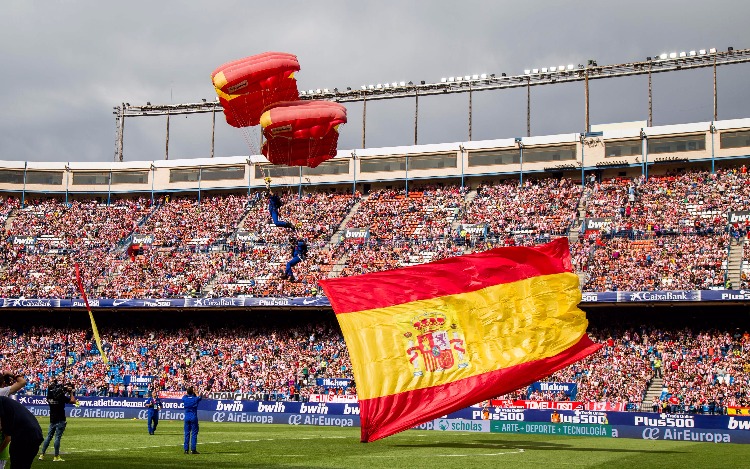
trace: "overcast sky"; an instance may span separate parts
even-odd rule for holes
[[[38,161],[113,161],[116,123],[111,108],[121,102],[164,104],[216,99],[209,74],[224,62],[267,51],[296,53],[302,66],[298,78],[299,89],[358,87],[363,84],[398,81],[437,82],[444,76],[490,73],[522,74],[524,69],[597,60],[600,65],[637,61],[665,52],[716,47],[720,50],[750,48],[749,1],[533,1],[523,2],[437,1],[179,1],[129,0],[124,2],[3,0],[0,15],[0,159]],[[711,68],[653,76],[654,125],[712,120],[712,73]],[[584,126],[583,83],[532,88],[532,135],[580,132]],[[526,90],[520,89],[474,93],[473,140],[526,135]],[[647,81],[646,77],[592,81],[590,110],[592,124],[647,119]],[[467,94],[420,98],[419,143],[467,141]],[[392,100],[369,103],[367,110],[367,147],[413,144],[414,100]],[[209,157],[211,132],[210,114],[171,119],[169,159]],[[750,117],[750,64],[720,67],[718,73],[719,119]],[[124,160],[164,159],[165,117],[126,119]],[[216,157],[257,153],[258,130],[250,130],[250,139],[217,117]],[[362,105],[348,104],[349,124],[342,128],[339,149],[360,148],[362,137]]]

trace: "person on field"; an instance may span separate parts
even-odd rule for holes
[[[197,438],[199,430],[198,416],[197,415],[198,405],[202,398],[196,395],[192,386],[187,388],[187,393],[182,399],[184,410],[184,453],[200,454],[197,450]]]

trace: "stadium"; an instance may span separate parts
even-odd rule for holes
[[[560,463],[560,457],[587,458],[582,467],[641,465],[648,467],[735,464],[750,439],[750,210],[750,118],[658,125],[645,121],[588,125],[586,132],[340,151],[316,167],[273,165],[261,155],[144,161],[68,162],[0,161],[4,243],[0,246],[1,370],[24,376],[25,386],[15,397],[45,424],[49,413],[45,397],[56,378],[71,385],[80,404],[66,408],[70,423],[62,451],[71,467],[355,467],[446,467],[456,461],[467,467],[507,464],[518,468]],[[350,354],[321,281],[415,266],[504,247],[535,246],[566,239],[589,322],[588,333],[603,349],[528,386],[444,415],[374,444],[357,443],[360,410]],[[181,455],[181,398],[190,385],[202,390],[200,458]],[[150,390],[163,398],[160,431],[147,434],[144,402]],[[271,190],[282,198],[281,216],[294,225],[295,241],[269,218],[266,193]],[[291,277],[282,274],[297,237],[307,241],[308,252]],[[150,105],[117,109],[119,157],[123,155],[122,128],[126,116],[165,110]],[[85,313],[89,304],[97,320],[101,351]],[[716,50],[662,60],[698,60]],[[215,102],[190,107],[215,111]]]

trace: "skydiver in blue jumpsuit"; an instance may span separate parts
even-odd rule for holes
[[[282,277],[284,279],[288,279],[293,282],[296,280],[293,272],[292,267],[305,259],[307,252],[307,243],[302,239],[297,239],[294,237],[290,237],[289,240],[292,247],[292,258],[287,262],[285,271]]]
[[[284,204],[280,197],[269,190],[268,193],[268,207],[269,213],[275,226],[281,227],[288,228],[295,230],[295,228],[293,224],[287,221],[280,220],[278,210]]]

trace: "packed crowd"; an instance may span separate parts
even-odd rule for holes
[[[127,298],[242,295],[263,296],[304,296],[320,294],[319,280],[331,276],[344,276],[394,268],[502,246],[539,244],[570,233],[571,228],[581,223],[578,240],[570,245],[574,264],[586,280],[584,288],[590,291],[660,289],[702,289],[727,287],[726,262],[729,244],[741,244],[750,230],[750,220],[727,225],[727,212],[750,210],[750,177],[742,167],[709,172],[698,170],[633,179],[619,178],[588,182],[584,191],[571,179],[526,179],[522,187],[516,181],[482,182],[473,191],[456,185],[415,186],[408,196],[395,189],[378,189],[366,196],[333,190],[305,193],[278,191],[283,201],[279,216],[293,223],[295,231],[270,224],[265,190],[243,194],[161,197],[152,205],[151,199],[117,199],[108,204],[94,199],[63,201],[51,198],[27,201],[23,209],[17,197],[4,197],[0,216],[6,216],[5,240],[0,245],[0,296],[54,298],[75,296],[74,263],[85,272],[84,283],[92,296]],[[306,260],[295,268],[297,283],[282,279],[281,271],[291,254],[290,236],[307,240],[309,248]],[[369,229],[368,240],[346,239],[335,235],[338,229]],[[131,234],[152,235],[153,243],[127,248]],[[601,224],[590,230],[577,215],[579,208]],[[742,288],[750,286],[750,254],[746,253]],[[13,242],[14,237],[33,237],[33,243]]]
[[[443,238],[451,235],[451,224],[463,204],[464,194],[458,186],[426,186],[414,188],[407,198],[402,191],[387,189],[374,191],[362,202],[359,208],[346,225],[347,228],[358,228],[369,227],[371,237],[380,240],[418,240]]]
[[[328,324],[320,323],[293,327],[239,327],[210,329],[206,325],[175,330],[151,329],[128,329],[102,330],[103,347],[108,357],[109,365],[104,364],[90,336],[82,329],[58,329],[35,327],[23,332],[5,328],[1,329],[3,339],[0,343],[0,369],[23,371],[28,382],[26,392],[39,394],[45,391],[53,378],[71,383],[80,395],[132,396],[146,392],[125,383],[125,376],[152,376],[155,389],[169,391],[184,391],[189,384],[207,392],[218,391],[236,392],[268,398],[274,396],[279,399],[298,400],[323,391],[314,379],[328,377],[351,378],[351,366],[345,344],[339,332]]]
[[[750,406],[750,333],[737,329],[733,331],[720,331],[714,330],[695,333],[689,330],[663,331],[658,344],[658,355],[663,364],[664,388],[661,398],[674,411],[705,411],[706,407],[713,408],[717,406]]]
[[[739,168],[719,169],[713,174],[707,171],[690,170],[672,174],[650,176],[647,181],[642,177],[632,178],[613,178],[587,185],[584,196],[587,218],[609,218],[608,232],[628,234],[637,237],[647,234],[712,234],[726,231],[727,222],[726,212],[750,210],[750,177],[744,167]]]
[[[256,296],[316,296],[319,292],[318,281],[328,276],[336,262],[332,250],[326,246],[360,196],[333,192],[318,192],[301,195],[287,193],[282,195],[282,219],[290,221],[296,227],[293,231],[277,227],[270,222],[265,195],[256,192],[249,212],[230,247],[225,263],[215,280],[211,295],[216,297],[241,295]],[[295,270],[296,282],[290,282],[280,278],[286,262],[292,257],[291,252],[294,244],[290,242],[289,236],[307,241],[308,252],[303,262]]]
[[[581,185],[565,178],[558,179],[551,178],[534,181],[527,179],[521,187],[515,179],[493,184],[485,183],[479,186],[475,197],[468,206],[464,218],[464,223],[488,224],[488,235],[499,240],[504,244],[524,244],[524,239],[566,234],[576,216],[576,211],[581,194]]]
[[[25,330],[0,328],[0,369],[24,373],[28,382],[26,392],[42,393],[54,377],[71,382],[81,395],[132,395],[145,390],[126,385],[125,376],[153,376],[156,389],[181,392],[190,384],[209,391],[242,393],[264,399],[304,400],[312,393],[322,392],[315,378],[353,378],[347,349],[338,328],[326,319],[307,322],[274,323],[215,328],[200,324],[171,330],[158,327],[105,329],[101,331],[109,365],[104,365],[89,334],[83,329],[35,327]],[[653,377],[663,377],[662,402],[680,406],[679,411],[703,411],[705,406],[750,406],[750,333],[739,330],[641,327],[636,328],[590,327],[589,335],[604,346],[601,351],[542,380],[577,384],[576,401],[632,404],[637,410]],[[533,392],[529,389],[522,389],[500,398],[551,400],[570,400],[565,394]]]
[[[585,288],[590,291],[602,291],[679,290],[708,289],[724,286],[726,282],[725,273],[729,235],[725,233],[720,235],[680,235],[662,236],[640,240],[616,237],[604,240],[598,237],[592,237],[581,242],[585,246],[576,251],[576,260],[581,267],[587,266],[588,281]],[[593,249],[593,255],[587,256],[586,245]]]

